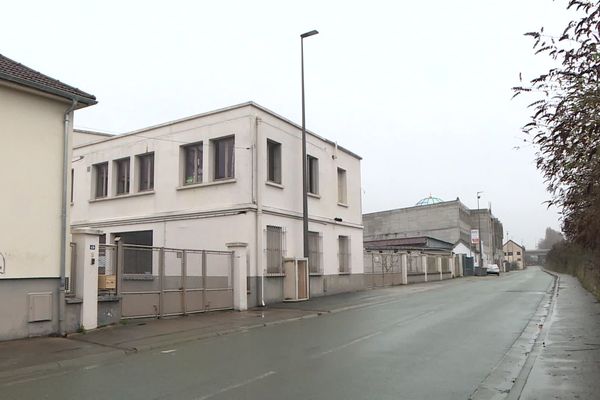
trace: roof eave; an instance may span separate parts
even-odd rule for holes
[[[97,101],[94,96],[90,98],[78,95],[64,91],[26,80],[7,74],[0,72],[0,79],[15,83],[20,85],[38,90],[47,93],[71,100],[74,100],[86,106],[97,104]]]

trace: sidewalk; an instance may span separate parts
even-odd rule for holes
[[[591,294],[584,289],[576,278],[568,275],[558,274],[560,278],[558,296],[552,313],[544,326],[546,333],[542,338],[536,358],[519,399],[530,400],[545,399],[567,399],[590,400],[600,398],[600,302]]]

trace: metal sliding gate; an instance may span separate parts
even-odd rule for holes
[[[228,309],[233,309],[233,251],[196,250],[121,244],[117,245],[100,245],[100,264],[105,253],[104,263],[109,268],[105,268],[105,273],[110,272],[116,274],[116,292],[121,298],[122,318],[159,317]],[[109,257],[109,253],[115,253],[117,257]]]

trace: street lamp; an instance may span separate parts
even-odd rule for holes
[[[482,242],[481,237],[482,239],[481,228],[481,216],[479,202],[481,195],[484,191],[478,191],[477,194],[477,200],[478,220],[478,230],[479,242],[480,262],[480,272],[483,267],[483,257],[482,246]]]
[[[307,161],[306,146],[305,106],[304,72],[303,40],[306,38],[318,34],[318,31],[313,30],[308,32],[307,32],[300,35],[301,41],[301,69],[302,103],[302,168],[303,190],[303,251],[305,259],[309,257],[308,228],[308,201],[307,197],[308,187]]]

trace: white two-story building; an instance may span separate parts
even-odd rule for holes
[[[127,243],[175,248],[225,250],[228,242],[248,242],[248,306],[280,301],[283,297],[283,257],[303,257],[302,210],[302,166],[301,129],[298,125],[255,103],[249,102],[120,135],[109,137],[85,131],[76,131],[73,155],[73,188],[71,212],[72,228],[88,227],[103,230],[107,244],[118,236]],[[316,296],[360,289],[364,287],[360,157],[338,145],[313,133],[307,133],[309,185],[310,296]],[[141,275],[153,271],[132,271]]]

